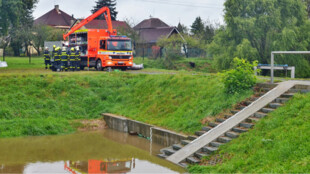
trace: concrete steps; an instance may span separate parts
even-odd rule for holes
[[[204,146],[199,143],[200,149],[197,148],[196,152],[192,152],[192,154],[180,160],[175,157],[172,158],[172,156],[177,156],[177,151],[184,152],[183,148],[187,149],[197,143],[203,138],[209,134],[214,134],[214,131],[218,129],[223,124],[229,124],[230,120],[234,118],[241,111],[245,110],[248,106],[251,107],[254,101],[258,99],[257,95],[258,96],[262,96],[271,89],[276,86],[268,84],[264,84],[259,88],[254,88],[260,92],[256,95],[243,102],[234,109],[230,110],[231,114],[227,114],[221,117],[216,118],[215,122],[211,122],[200,131],[195,132],[195,135],[188,136],[187,140],[182,140],[180,144],[176,144],[170,147],[162,149],[162,154],[158,155],[159,157],[163,157],[184,167],[185,167],[191,164],[199,164],[204,157],[209,156],[213,154],[223,145],[230,142],[234,139],[239,137],[243,133],[249,131],[249,129],[253,128],[258,121],[265,117],[271,112],[280,107],[286,102],[297,92],[310,92],[310,82],[308,87],[302,86],[296,86],[283,93],[278,97],[274,99],[270,100],[272,102],[267,103],[261,108],[255,112],[251,114],[246,118],[224,133],[218,136],[215,140],[211,141]]]

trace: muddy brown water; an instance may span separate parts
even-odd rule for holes
[[[0,139],[0,173],[72,173],[76,174],[81,173],[182,173],[186,171],[182,168],[155,156],[163,146],[152,143],[145,139],[118,132],[108,129],[107,130],[92,132],[82,132],[69,135],[52,136],[32,137],[14,138]]]

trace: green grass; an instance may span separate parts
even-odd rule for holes
[[[310,94],[304,95],[298,94],[284,106],[271,113],[268,117],[257,123],[254,128],[248,132],[241,135],[241,137],[234,140],[221,148],[219,153],[224,162],[215,166],[194,166],[190,167],[190,172],[193,173],[271,173],[308,173],[310,170],[310,102]]]
[[[44,58],[42,57],[32,57],[31,59],[31,63],[29,63],[29,58],[27,57],[6,57],[5,61],[7,62],[8,66],[9,67],[3,69],[34,69],[43,68],[45,67],[44,62]]]
[[[173,130],[188,133],[192,133],[201,128],[200,120],[208,116],[213,116],[230,107],[236,103],[251,95],[252,91],[247,91],[242,94],[228,95],[224,93],[224,88],[217,75],[188,75],[184,73],[180,73],[175,75],[163,74],[156,75],[136,74],[132,74],[120,72],[115,72],[111,73],[86,71],[73,73],[56,73],[48,70],[44,70],[39,59],[35,59],[34,67],[27,70],[27,59],[22,59],[25,61],[15,65],[11,63],[11,70],[3,73],[3,69],[0,69],[0,104],[0,127],[0,137],[49,134],[56,134],[53,132],[49,132],[48,128],[52,125],[60,127],[55,133],[64,133],[72,132],[73,128],[68,122],[77,119],[92,119],[101,118],[100,114],[105,112],[123,115],[127,117]],[[36,128],[33,133],[25,131],[29,129],[29,125],[33,124]],[[21,120],[32,120],[29,122],[24,122]],[[14,125],[11,129],[9,125]]]
[[[211,60],[204,58],[182,58],[179,60],[177,60],[173,61],[173,67],[167,68],[164,64],[164,58],[153,59],[137,57],[133,61],[137,64],[141,64],[143,63],[145,68],[148,69],[164,69],[181,71],[185,71],[202,72],[210,73],[211,72],[215,72],[211,65]],[[194,68],[190,66],[189,62],[194,62],[196,65],[196,67]]]

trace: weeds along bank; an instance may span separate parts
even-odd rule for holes
[[[74,119],[90,119],[101,118],[100,114],[106,112],[123,115],[136,120],[168,128],[172,130],[190,133],[200,129],[201,127],[200,120],[207,116],[213,116],[236,103],[251,95],[252,91],[247,91],[242,94],[228,95],[224,92],[224,88],[217,75],[198,75],[194,76],[190,75],[137,75],[119,72],[114,73],[72,74],[22,75],[1,75],[0,86],[1,95],[0,96],[0,137],[4,137],[30,135],[37,135],[71,133],[75,130],[74,125],[70,124]]]
[[[220,164],[213,166],[194,166],[190,167],[190,172],[193,173],[271,173],[308,173],[310,170],[310,120],[310,94],[304,95],[297,95],[284,106],[279,108],[257,123],[253,129],[246,133],[241,134],[241,138],[235,139],[221,147],[221,149],[217,154],[210,158],[212,159],[219,158],[221,162]]]

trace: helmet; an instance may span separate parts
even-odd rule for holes
[[[46,47],[45,46],[45,50],[48,50],[50,48]]]
[[[74,51],[75,48],[73,47],[72,46],[71,51]]]
[[[56,48],[55,44],[54,46],[53,44],[53,48]]]
[[[76,46],[76,50],[79,51],[79,46]]]

